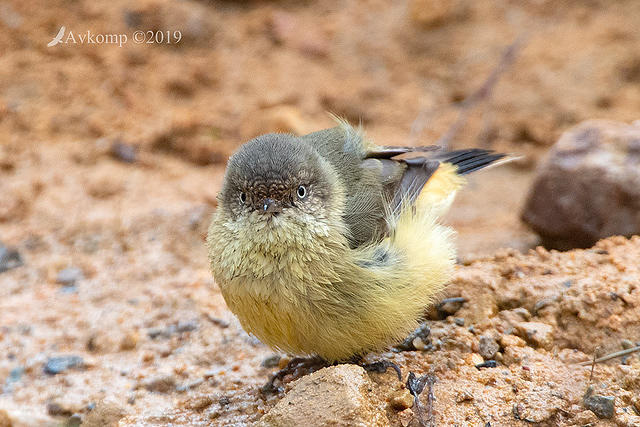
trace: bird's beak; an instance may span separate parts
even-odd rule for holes
[[[270,198],[267,198],[262,201],[262,212],[265,213],[278,213],[282,211],[282,207],[280,203]]]

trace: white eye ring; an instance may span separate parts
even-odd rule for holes
[[[297,190],[297,195],[299,199],[304,199],[307,195],[307,191],[305,186],[304,185],[300,185]]]
[[[247,196],[245,192],[241,192],[239,196],[240,201],[244,204],[245,202],[246,204]]]

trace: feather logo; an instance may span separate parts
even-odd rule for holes
[[[47,45],[47,47],[51,47],[61,43],[63,37],[65,32],[65,26],[61,26],[57,34]]]

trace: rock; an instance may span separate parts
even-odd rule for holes
[[[515,325],[516,333],[529,343],[537,347],[550,350],[553,344],[553,327],[547,324],[538,322],[521,322]]]
[[[456,393],[456,397],[455,399],[456,403],[469,402],[474,400],[474,397],[472,393],[468,390],[460,390]]]
[[[84,277],[83,272],[80,268],[74,267],[68,267],[58,272],[56,278],[56,282],[65,286],[75,286],[76,282],[82,280]]]
[[[52,357],[48,359],[45,364],[43,369],[45,373],[51,375],[55,375],[60,373],[66,370],[71,369],[77,368],[81,369],[85,367],[84,361],[82,357],[70,355],[71,356],[66,356]]]
[[[503,349],[509,347],[522,347],[526,346],[526,342],[519,337],[514,335],[502,335],[499,340],[500,344]]]
[[[584,406],[588,409],[592,411],[599,418],[603,418],[607,419],[612,418],[615,412],[615,396],[602,396],[593,394],[593,388],[589,387],[583,399]]]
[[[281,358],[281,355],[277,354],[275,354],[266,358],[261,362],[261,366],[267,368],[272,368],[278,366]]]
[[[522,214],[523,220],[540,235],[546,246],[561,249],[592,246],[596,241],[608,236],[640,234],[640,145],[640,126],[599,120],[585,122],[564,133],[552,149],[539,171],[530,192]]]
[[[133,145],[118,141],[116,141],[111,144],[110,151],[110,155],[115,159],[125,163],[135,163],[137,160],[137,155],[138,149]]]
[[[74,413],[67,421],[65,427],[79,427],[82,423],[82,417],[79,413]]]
[[[0,427],[12,427],[12,421],[8,414],[6,410],[0,410]]]
[[[70,412],[65,409],[59,404],[55,402],[49,402],[47,405],[47,411],[48,415],[55,416],[67,416],[71,414]]]
[[[121,192],[126,188],[122,176],[113,169],[107,170],[98,170],[92,173],[87,179],[86,186],[86,190],[88,194],[97,199],[107,199]]]
[[[260,419],[257,425],[262,426],[294,426],[309,425],[309,421],[313,420],[314,425],[346,425],[383,426],[390,425],[384,411],[384,407],[375,402],[374,385],[365,372],[363,368],[355,365],[348,364],[325,368],[304,377],[293,383],[293,388],[265,415]]]
[[[394,410],[401,411],[412,407],[414,403],[413,397],[408,389],[401,389],[393,392],[389,398],[389,404]]]
[[[132,331],[125,334],[122,338],[120,342],[120,350],[127,351],[135,349],[138,343],[139,339],[139,335],[136,331]]]
[[[114,427],[118,425],[119,420],[125,416],[126,412],[124,408],[114,401],[108,400],[104,400],[97,403],[95,407],[91,411],[86,414],[82,423],[82,427]]]
[[[467,9],[467,5],[465,1],[461,0],[412,0],[409,5],[409,12],[411,21],[425,29],[439,26],[447,22],[463,15]]]
[[[500,347],[496,341],[492,337],[486,336],[481,336],[479,339],[479,352],[482,357],[486,360],[493,359],[498,351],[499,351]]]
[[[21,256],[17,250],[4,246],[0,241],[0,273],[19,267],[23,265],[23,261]]]
[[[161,376],[154,377],[144,381],[138,384],[137,388],[144,388],[149,391],[163,393],[167,393],[175,390],[176,386],[176,379],[174,375],[159,375]]]

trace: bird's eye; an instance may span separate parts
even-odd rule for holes
[[[299,199],[304,199],[307,195],[307,191],[305,186],[304,185],[300,185],[297,190],[297,195]]]
[[[245,192],[241,192],[239,196],[241,203],[246,203],[247,197],[246,193]]]

